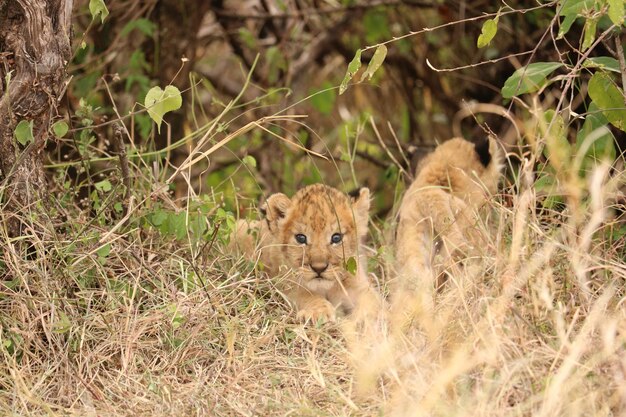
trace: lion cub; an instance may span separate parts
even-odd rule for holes
[[[480,244],[481,237],[476,227],[480,210],[496,191],[500,176],[501,158],[498,146],[494,138],[490,138],[476,144],[461,138],[453,138],[440,145],[419,164],[414,181],[404,195],[400,206],[395,245],[396,271],[398,275],[399,287],[396,304],[406,304],[408,300],[401,300],[403,290],[409,293],[417,291],[420,295],[422,305],[418,309],[432,310],[432,301],[436,284],[436,276],[432,268],[432,260],[437,248],[445,258],[456,258],[473,253]]]
[[[363,188],[349,195],[322,184],[314,184],[299,190],[291,199],[281,193],[271,195],[260,209],[265,219],[251,222],[239,220],[232,244],[236,244],[249,258],[257,254],[271,276],[284,276],[279,287],[296,307],[298,318],[308,320],[334,320],[336,307],[348,314],[360,303],[362,296],[371,296],[366,270],[365,257],[360,247],[367,232],[369,204],[369,189]],[[353,257],[357,262],[356,274],[346,271],[346,262]]]

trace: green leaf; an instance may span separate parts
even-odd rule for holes
[[[543,172],[537,179],[534,184],[534,188],[538,191],[542,192],[546,192],[548,194],[552,194],[556,192],[557,188],[557,180],[552,172]]]
[[[346,263],[345,267],[347,271],[353,275],[355,275],[357,270],[357,262],[355,258],[356,257],[350,257],[346,262]]]
[[[564,0],[560,2],[560,16],[565,16],[573,14],[583,15],[581,14],[584,12],[592,9],[594,5],[596,0]]]
[[[576,15],[578,14],[571,14],[566,16],[560,26],[559,31],[557,37],[557,39],[562,39],[569,31],[572,25],[578,16]]]
[[[339,91],[339,95],[343,94],[347,89],[350,81],[354,76],[361,66],[361,49],[358,49],[355,54],[354,58],[352,60],[349,64],[345,76],[341,83]]]
[[[626,109],[624,96],[611,77],[608,72],[598,71],[591,78],[588,84],[588,93],[592,100],[602,112],[608,121],[616,127],[623,131],[626,131]]]
[[[585,20],[584,33],[582,48],[583,51],[587,49],[592,45],[595,40],[596,36],[596,31],[598,20],[589,18]]]
[[[109,12],[103,0],[90,0],[89,5],[89,9],[92,16],[92,20],[96,19],[99,14],[100,16],[102,25],[109,14]]]
[[[558,171],[569,163],[571,159],[571,146],[568,141],[567,136],[567,131],[563,117],[559,114],[555,114],[554,110],[550,109],[544,113],[545,124],[550,127],[545,134],[546,140],[546,146],[544,149],[544,155],[548,158],[551,165]]]
[[[206,217],[201,215],[195,214],[194,216],[190,215],[188,225],[190,230],[192,234],[196,239],[201,237],[207,229]]]
[[[216,212],[215,217],[222,220],[227,218],[229,214],[229,213],[224,210],[223,208],[219,207]]]
[[[136,29],[145,35],[151,37],[154,33],[156,28],[156,24],[147,19],[143,18],[138,18],[140,19],[132,20],[126,24],[120,33],[120,37],[125,37],[131,32]]]
[[[361,77],[361,81],[364,81],[366,79],[370,80],[374,74],[381,66],[385,59],[387,52],[387,47],[384,45],[379,45],[376,50],[370,61],[366,70]]]
[[[177,305],[173,303],[170,303],[166,308],[167,312],[172,316],[171,321],[172,327],[173,329],[177,329],[184,321],[184,317],[182,313],[180,313],[180,311]]]
[[[90,194],[90,199],[92,203],[94,209],[98,210],[100,207],[100,199],[98,195],[98,191],[97,190],[93,190]]]
[[[266,59],[268,63],[268,81],[272,84],[276,83],[279,78],[281,71],[285,71],[288,65],[287,60],[284,55],[280,48],[276,46],[272,46],[266,50]]]
[[[592,145],[585,151],[585,155],[583,161],[582,171],[585,172],[603,158],[613,161],[616,157],[615,144],[615,139],[607,125],[608,121],[599,110],[596,104],[592,102],[588,109],[584,124],[577,133],[576,140],[576,148],[578,152],[586,139],[593,140]]]
[[[149,90],[145,98],[144,103],[145,107],[148,109],[148,113],[157,126],[159,133],[164,114],[179,109],[182,105],[182,99],[181,94],[178,88],[169,84],[163,91],[158,85]]]
[[[174,235],[178,241],[187,235],[186,214],[185,212],[178,213],[159,211],[154,213],[151,219],[152,222],[163,235]]]
[[[485,21],[482,26],[481,30],[481,34],[479,36],[477,40],[477,47],[482,48],[490,44],[497,32],[498,26],[498,22],[499,18],[498,16],[494,19],[490,19]]]
[[[523,94],[539,90],[546,82],[546,77],[558,68],[560,68],[564,64],[553,62],[537,62],[518,69],[514,72],[512,76],[507,79],[502,89],[502,96],[505,98],[511,98]]]
[[[610,71],[614,72],[621,73],[618,60],[614,58],[610,57],[603,56],[601,57],[597,57],[589,58],[585,60],[582,66],[584,68],[596,68]]]
[[[563,196],[558,194],[549,194],[542,202],[542,207],[548,209],[556,209],[560,206],[562,207],[564,200]]]
[[[560,2],[560,16],[564,16],[564,19],[560,26],[557,39],[562,38],[570,29],[575,20],[594,7],[595,0],[565,0]]]
[[[157,210],[159,211],[154,212],[151,217],[151,223],[155,226],[160,226],[167,219],[168,215],[167,213],[161,210]]]
[[[615,25],[620,26],[624,23],[625,12],[624,7],[624,0],[607,0],[609,7],[608,11],[608,15],[610,19]]]
[[[25,146],[30,143],[34,141],[33,130],[33,121],[21,120],[17,125],[14,132],[15,137],[18,142],[23,146]]]
[[[553,172],[549,171],[544,173],[535,181],[534,186],[536,191],[545,195],[545,196],[541,203],[543,208],[552,209],[563,202],[563,197],[559,193],[558,181]]]
[[[257,40],[255,36],[251,31],[244,27],[240,27],[238,31],[239,32],[239,36],[247,48],[252,49],[257,49]]]
[[[242,160],[244,164],[250,167],[255,168],[256,168],[257,164],[257,163],[256,159],[252,156],[250,155],[246,155]]]
[[[54,323],[52,327],[52,331],[55,333],[61,334],[66,333],[71,329],[72,325],[71,320],[70,322],[69,318],[65,312],[61,311],[59,311],[59,320],[55,323]]]
[[[177,240],[181,240],[185,237],[187,233],[186,218],[186,212],[182,212],[177,214],[171,213],[168,218],[169,222],[169,232],[175,235]]]
[[[52,129],[56,137],[60,138],[64,137],[67,133],[69,129],[69,128],[66,122],[62,121],[57,121],[52,125]]]
[[[330,82],[324,82],[321,86],[321,91],[313,92],[315,91],[310,92],[311,96],[311,104],[316,110],[325,115],[327,115],[331,113],[334,107],[336,99],[336,92]]]
[[[109,255],[111,251],[111,245],[109,242],[98,249],[96,253],[97,253],[98,257],[105,258],[107,258]]]
[[[94,184],[94,185],[97,190],[104,192],[109,192],[112,188],[112,186],[109,180],[103,180],[101,181]]]

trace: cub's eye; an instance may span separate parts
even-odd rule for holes
[[[343,235],[339,233],[336,233],[332,235],[331,239],[331,243],[336,244],[340,243],[342,240]]]
[[[295,236],[295,240],[300,244],[306,244],[307,242],[307,237],[303,234],[296,234]]]

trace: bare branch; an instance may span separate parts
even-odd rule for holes
[[[273,13],[243,13],[220,9],[215,9],[214,12],[218,17],[243,20],[248,19],[255,20],[278,19],[297,19],[313,15],[325,15],[343,13],[352,11],[368,9],[385,6],[406,6],[418,8],[433,8],[438,6],[433,2],[427,2],[408,0],[388,0],[386,1],[378,1],[362,4],[356,4],[343,7],[331,8],[309,8],[301,10],[297,12]]]

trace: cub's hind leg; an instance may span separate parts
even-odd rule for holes
[[[424,218],[431,222],[434,239],[440,241],[446,256],[458,256],[463,253],[468,254],[472,252],[479,239],[479,235],[476,231],[476,217],[472,207],[460,198],[451,194],[443,189],[433,189],[422,192],[421,198],[423,203],[420,211]],[[429,244],[434,245],[433,240]]]
[[[433,247],[433,231],[432,222],[418,215],[417,211],[410,210],[406,212],[401,211],[401,215],[397,229],[395,249],[396,258],[395,265],[396,278],[392,288],[391,307],[392,325],[399,330],[403,330],[413,319],[427,326],[432,322],[434,306],[434,291],[435,275],[432,269]]]
[[[445,255],[452,256],[459,252],[466,252],[472,247],[470,235],[472,227],[470,209],[465,202],[442,189],[427,189],[415,194],[410,200],[403,201],[400,211],[400,219],[398,224],[395,248],[396,252],[396,271],[401,275],[399,278],[400,284],[417,287],[434,287],[434,274],[432,270],[432,261],[435,253],[435,243],[440,242]]]
[[[436,263],[433,259],[433,269],[435,273],[435,288],[442,290],[449,277],[462,278],[467,275],[468,268],[476,264],[476,259],[483,251],[487,242],[483,233],[479,214],[480,208],[470,205],[464,200],[454,195],[446,193],[442,190],[433,190],[428,197],[430,219],[432,223],[437,250]]]
[[[429,188],[407,195],[401,206],[396,239],[396,263],[397,283],[395,287],[392,305],[392,315],[404,326],[407,321],[417,319],[427,331],[433,326],[434,301],[437,289],[442,283],[444,275],[433,267],[433,261],[436,251],[444,258],[444,269],[459,256],[470,252],[472,245],[470,236],[472,232],[471,209],[462,199],[452,195],[442,188]]]

